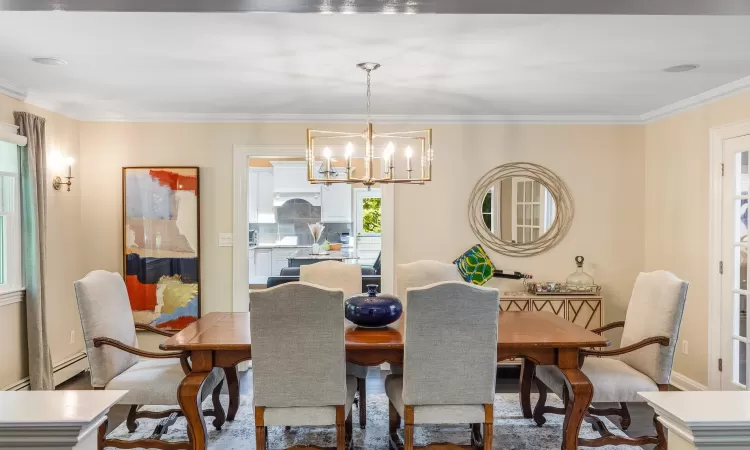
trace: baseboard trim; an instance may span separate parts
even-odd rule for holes
[[[88,369],[88,362],[86,352],[79,352],[57,363],[53,369],[53,378],[55,386],[57,386],[78,374]],[[3,388],[2,391],[16,391],[29,390],[31,380],[27,377]]]
[[[682,391],[707,391],[708,387],[682,374],[677,372],[673,372],[671,378],[671,385],[676,388]]]

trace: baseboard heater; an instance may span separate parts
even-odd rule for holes
[[[57,363],[53,368],[53,376],[55,387],[78,374],[88,369],[88,362],[86,352],[79,352]],[[5,391],[13,391],[28,390],[30,385],[30,379],[27,377],[2,389]]]

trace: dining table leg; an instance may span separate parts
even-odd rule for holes
[[[193,450],[205,450],[207,447],[207,431],[201,403],[201,391],[203,383],[210,374],[212,369],[212,357],[211,352],[192,352],[191,356],[192,364],[191,372],[187,374],[181,383],[178,390],[178,398],[179,404],[185,416],[187,424],[187,434]]]
[[[578,449],[578,437],[582,423],[593,397],[593,387],[590,381],[577,366],[572,368],[560,368],[565,378],[565,382],[568,395],[565,407],[565,417],[563,425],[563,440],[561,450],[571,450]]]
[[[521,367],[520,388],[519,395],[523,416],[523,417],[528,419],[533,417],[531,401],[530,397],[532,384],[536,365],[536,363],[529,359],[524,359]]]

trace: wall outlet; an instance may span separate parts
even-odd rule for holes
[[[688,342],[687,340],[683,340],[682,343],[682,352],[684,355],[688,355]]]
[[[75,342],[75,330],[71,330],[70,333],[70,337],[69,342],[70,344],[74,344]]]

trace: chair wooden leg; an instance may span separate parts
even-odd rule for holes
[[[470,426],[471,437],[470,444],[472,449],[478,450],[482,450],[484,445],[483,443],[482,428],[482,424],[478,423],[471,423]]]
[[[367,401],[366,396],[366,379],[362,378],[357,378],[357,389],[359,393],[359,405],[358,403],[360,428],[363,429],[366,427],[366,416],[367,418],[366,409],[366,405]]]
[[[136,420],[137,416],[137,411],[140,405],[131,405],[126,421],[126,425],[129,432],[133,433],[138,429],[138,424]]]
[[[414,450],[414,411],[413,406],[404,406],[404,450]]]
[[[523,415],[524,418],[532,418],[533,416],[530,397],[532,381],[534,380],[534,373],[537,365],[532,361],[524,358],[522,365],[521,372],[519,397]]]
[[[229,398],[229,405],[226,418],[227,421],[233,421],[239,408],[240,400],[240,389],[238,372],[236,367],[229,368],[224,368],[225,376],[228,388]]]
[[[97,446],[98,450],[104,450],[105,446],[104,442],[106,438],[108,425],[108,419],[105,419],[103,423],[99,426],[98,431],[97,442]]]
[[[346,448],[347,450],[352,448],[353,426],[353,412],[351,409],[347,417],[345,423],[345,436]]]
[[[256,445],[256,450],[266,450],[266,428],[264,425],[264,407],[255,407],[255,423]]]
[[[483,450],[492,450],[493,441],[494,425],[494,404],[485,404],[485,419],[483,427]]]
[[[217,431],[221,431],[221,427],[226,421],[227,417],[224,413],[224,408],[221,404],[221,389],[224,385],[224,381],[220,382],[222,383],[218,383],[211,394],[211,402],[214,406],[214,419],[213,424]]]
[[[547,392],[548,388],[540,379],[534,379],[538,389],[539,395],[538,401],[534,409],[533,413],[533,417],[536,424],[540,427],[546,423],[546,419],[544,416],[546,406]]]
[[[667,450],[667,437],[664,428],[662,424],[658,419],[658,415],[654,414],[653,422],[657,433],[658,442],[654,448],[654,450]]]
[[[401,443],[398,434],[398,429],[400,426],[401,418],[398,412],[389,400],[389,448],[392,450],[397,450],[401,447]]]
[[[346,450],[346,439],[345,408],[344,406],[336,406],[336,437],[337,443],[336,450]]]
[[[610,416],[615,415],[620,417],[620,426],[622,430],[627,430],[631,424],[631,419],[627,405],[625,402],[621,402],[619,408],[600,408],[590,407],[588,411],[590,415],[599,416]]]

